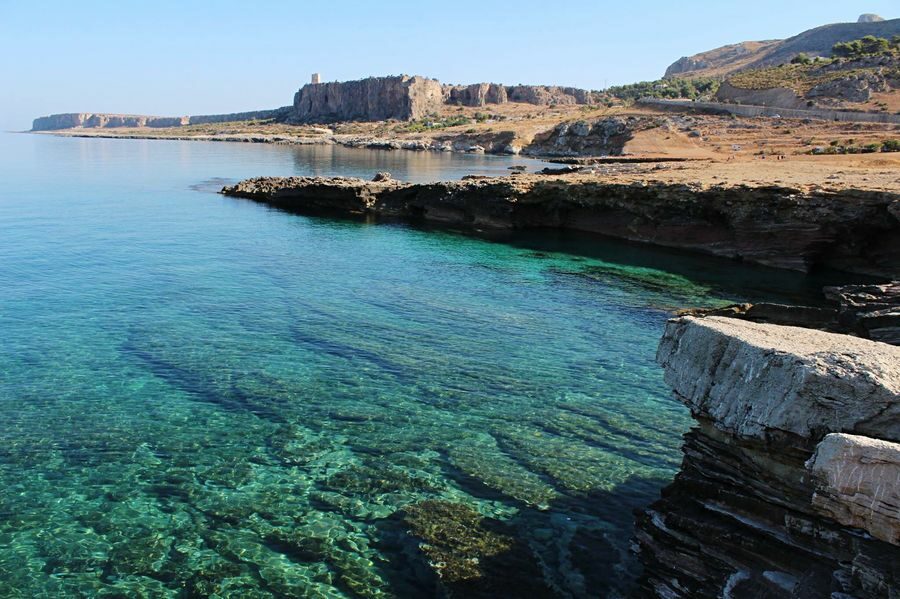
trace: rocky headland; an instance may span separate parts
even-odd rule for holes
[[[253,119],[300,124],[322,124],[357,121],[416,120],[439,113],[444,106],[481,107],[514,103],[536,106],[593,104],[601,96],[588,90],[569,87],[534,85],[507,86],[493,83],[479,83],[468,85],[448,85],[427,77],[399,75],[340,82],[312,83],[302,86],[295,95],[291,106],[274,109],[228,114],[168,117],[102,113],[63,113],[36,118],[31,131],[45,131],[84,128],[144,128],[181,127],[193,124],[239,122]]]
[[[255,120],[284,119],[289,110],[289,106],[276,109],[224,114],[170,117],[101,113],[66,113],[40,117],[33,121],[32,131],[51,131],[73,129],[149,128],[159,129],[201,124],[222,123]]]
[[[893,192],[850,189],[834,190],[742,185],[705,186],[642,180],[621,182],[591,174],[563,176],[516,175],[498,178],[477,178],[426,184],[409,184],[382,176],[371,182],[359,179],[304,177],[249,179],[224,189],[223,194],[252,199],[294,212],[313,214],[361,215],[429,222],[448,226],[481,229],[559,228],[591,232],[622,239],[716,255],[757,264],[806,272],[821,267],[890,278],[900,277],[900,195]]]
[[[690,408],[697,426],[685,436],[683,465],[673,484],[663,491],[662,498],[639,515],[634,545],[644,568],[637,595],[660,597],[833,597],[896,597],[900,592],[900,348],[888,344],[802,328],[764,324],[719,317],[681,317],[668,323],[656,356],[677,399]]]

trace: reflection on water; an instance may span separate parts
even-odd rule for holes
[[[221,182],[259,174],[361,174],[383,169],[410,180],[505,168],[512,160],[423,154],[211,144],[2,136],[0,163],[0,332],[0,597],[151,596],[331,597],[434,596],[439,584],[459,596],[602,596],[627,587],[630,564],[627,553],[633,509],[652,501],[678,468],[680,437],[690,423],[684,409],[669,398],[652,356],[669,307],[723,302],[779,292],[770,271],[746,270],[727,262],[681,257],[593,239],[529,234],[499,243],[443,231],[300,217],[193,189],[210,190]],[[806,283],[785,277],[790,294],[802,294]]]

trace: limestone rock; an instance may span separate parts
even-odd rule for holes
[[[683,465],[674,482],[662,492],[662,498],[638,516],[634,545],[643,567],[637,595],[670,599],[694,597],[769,597],[789,599],[812,597],[896,597],[900,592],[900,544],[896,543],[900,517],[897,509],[900,492],[900,393],[900,348],[836,334],[714,317],[671,320],[660,345],[659,359],[678,398],[691,408],[697,426],[685,436]]]
[[[557,105],[594,104],[594,97],[592,92],[578,88],[551,86],[538,86],[519,85],[506,88],[510,102],[515,102],[539,105]]]
[[[816,481],[816,491],[811,502],[819,513],[845,525],[864,529],[874,537],[895,545],[900,545],[900,444],[865,437],[843,434],[830,434],[818,445],[815,455],[808,465]]]
[[[876,14],[872,13],[866,13],[859,16],[857,23],[868,23],[881,22],[885,20],[882,17]]]
[[[508,102],[508,98],[506,87],[500,84],[488,83],[477,83],[479,84],[452,86],[453,85],[444,86],[443,92],[446,104],[475,107],[483,107],[489,104],[504,104]]]
[[[157,128],[177,127],[194,124],[219,123],[252,120],[283,120],[288,112],[288,106],[277,109],[213,115],[197,115],[182,117],[168,117],[99,113],[72,113],[56,114],[38,118],[33,121],[32,131],[46,131],[76,128],[150,127]]]
[[[665,380],[691,409],[694,415],[712,420],[717,428],[740,437],[764,440],[771,436],[786,433],[805,439],[817,440],[829,432],[850,432],[900,442],[900,348],[845,336],[806,329],[768,325],[717,317],[699,319],[687,317],[669,322],[656,357],[665,370]]]
[[[620,155],[626,143],[639,131],[657,127],[657,120],[651,117],[631,117],[611,117],[589,121],[583,120],[561,123],[550,131],[536,135],[532,143],[526,153],[556,156],[593,156]]]
[[[375,77],[354,81],[304,85],[295,95],[292,113],[288,121],[295,123],[326,123],[346,121],[374,121],[394,119],[403,120],[419,119],[431,113],[438,112],[443,104],[443,89],[438,81],[418,76]]]

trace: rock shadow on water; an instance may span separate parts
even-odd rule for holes
[[[582,497],[561,496],[544,511],[517,504],[518,514],[506,522],[484,515],[468,504],[444,499],[428,499],[412,504],[377,524],[379,547],[397,558],[380,574],[400,596],[436,596],[470,598],[525,598],[626,596],[634,590],[641,568],[629,549],[634,513],[658,497],[659,490],[667,481],[633,476],[610,491],[596,490]],[[603,521],[590,524],[591,517]]]

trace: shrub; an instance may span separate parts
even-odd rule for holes
[[[900,45],[897,41],[898,35],[890,40],[869,35],[860,39],[844,42],[839,42],[832,47],[832,54],[839,57],[854,58],[862,56],[887,53],[894,49],[896,50]]]
[[[811,58],[805,53],[800,53],[791,60],[791,64],[798,64],[807,65],[813,62]]]
[[[885,140],[881,145],[881,152],[900,152],[900,140],[896,139],[891,140]]]
[[[614,86],[607,89],[606,93],[621,100],[632,101],[644,97],[674,99],[688,99],[695,100],[703,96],[713,95],[719,89],[720,80],[709,78],[687,79],[668,79],[642,82],[619,86]]]

